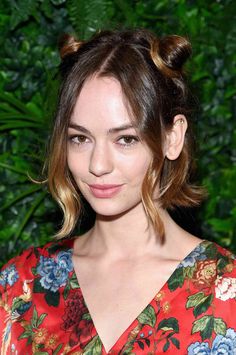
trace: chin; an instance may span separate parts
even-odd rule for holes
[[[91,206],[97,215],[105,217],[114,217],[114,218],[122,216],[131,211],[136,209],[137,207],[138,206],[142,204],[141,201],[136,201],[132,204],[128,203],[125,203],[121,205],[117,200],[116,202],[109,200],[104,200],[100,202],[102,203],[93,203],[89,202]]]

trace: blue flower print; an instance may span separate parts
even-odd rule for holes
[[[8,283],[8,285],[13,286],[18,279],[19,279],[19,275],[14,264],[12,264],[0,273],[0,286],[1,284],[4,288]]]
[[[205,342],[199,343],[201,342],[195,342],[195,343],[190,345],[188,348],[188,355],[210,355],[211,353],[211,351],[209,347],[209,344]]]
[[[205,355],[236,355],[236,333],[234,329],[230,328],[227,331],[225,336],[221,335],[217,335],[213,342],[211,350],[209,347],[209,344],[206,342],[196,342],[188,347],[188,355],[198,355],[196,354]]]
[[[60,287],[65,285],[68,279],[68,273],[72,271],[73,269],[72,261],[71,256],[72,250],[68,250],[70,251],[65,251],[59,252],[56,258],[51,258],[40,256],[40,261],[37,267],[37,273],[41,276],[40,283],[42,287],[53,292],[57,292]]]
[[[225,336],[219,335],[217,335],[213,342],[211,354],[214,355],[220,354],[223,355],[235,355],[236,353],[236,333],[233,329],[229,328],[227,331]]]
[[[207,256],[204,254],[205,250],[205,246],[202,244],[200,244],[179,264],[179,267],[193,267],[197,261],[204,260],[206,260]]]

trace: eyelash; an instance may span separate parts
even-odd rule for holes
[[[128,148],[138,143],[140,140],[137,136],[131,135],[122,135],[124,136],[120,136],[117,140],[117,144],[121,147],[124,148]],[[83,135],[69,135],[69,141],[73,144],[79,145],[79,146],[87,143],[86,140],[89,139],[89,138]],[[131,140],[131,142],[129,143],[120,143],[121,140],[125,140],[126,139]],[[83,142],[79,141],[81,138],[85,140]]]
[[[139,142],[139,138],[137,136],[131,135],[125,135],[118,138],[118,144],[121,146],[126,147],[130,147],[138,143]],[[123,140],[127,139],[127,138],[133,141],[129,143],[119,143],[119,141],[123,139]]]
[[[84,140],[88,139],[86,136],[82,135],[69,135],[69,141],[74,144],[79,145],[80,145],[88,143],[84,141],[85,142],[79,142],[78,139],[81,138],[86,139]]]

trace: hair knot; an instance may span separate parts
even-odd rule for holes
[[[59,41],[59,50],[61,58],[63,59],[67,56],[72,54],[78,51],[78,50],[81,46],[84,43],[81,41],[77,41],[74,37],[67,34],[66,34],[62,36]]]

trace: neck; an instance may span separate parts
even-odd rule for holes
[[[97,215],[94,227],[92,229],[89,234],[91,243],[90,250],[93,254],[95,252],[101,254],[105,253],[113,258],[130,257],[134,258],[145,253],[151,253],[155,246],[161,246],[161,239],[157,233],[153,229],[150,223],[148,223],[148,219],[141,203],[131,210],[121,215],[114,217],[106,217]],[[166,212],[160,210],[161,217],[165,225],[166,218],[170,218]]]

